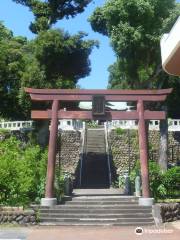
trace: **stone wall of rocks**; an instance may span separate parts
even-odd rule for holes
[[[160,205],[161,212],[162,222],[169,222],[173,221],[180,220],[180,203],[163,203],[161,204]]]
[[[61,131],[59,134],[58,148],[57,163],[58,164],[60,164],[61,170],[70,173],[73,175],[76,175],[78,170],[79,162],[80,158],[81,142],[81,133],[78,131]]]
[[[36,225],[38,221],[37,216],[37,212],[34,210],[23,210],[22,208],[14,207],[0,207],[0,224],[12,224],[17,225],[15,224],[22,225]]]
[[[138,131],[136,130],[129,130],[131,131],[121,129],[121,130],[118,134],[117,130],[112,130],[109,134],[109,143],[111,150],[112,161],[115,168],[119,170],[120,171],[127,171],[129,167],[132,168],[135,164],[136,160],[139,159],[139,152],[138,135]],[[149,139],[150,159],[154,159],[156,161],[158,160],[159,156],[160,132],[156,131],[149,131]],[[179,145],[180,145],[180,132],[169,132],[168,140],[169,148],[169,160],[167,161],[171,162],[172,160],[172,146]],[[174,161],[179,158],[179,153],[180,149],[178,146],[177,148],[173,148]],[[129,157],[130,159],[130,164],[129,161]]]
[[[109,137],[109,143],[111,150],[112,162],[116,170],[120,172],[125,171],[127,171],[129,167],[129,158],[131,159],[130,163],[130,167],[133,168],[139,153],[138,146],[137,141],[138,143],[138,138],[137,131],[133,130],[128,132],[128,130],[121,130],[121,133],[119,134],[114,130],[110,132]],[[129,140],[130,138],[130,142]]]

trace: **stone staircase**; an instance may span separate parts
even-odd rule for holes
[[[124,196],[107,194],[99,196],[100,195],[84,195],[80,194],[73,197],[71,201],[68,201],[64,204],[51,207],[40,207],[40,224],[43,225],[83,226],[133,226],[152,225],[154,224],[154,220],[152,216],[152,207],[146,207],[138,205],[138,198],[131,196]]]
[[[83,159],[82,170],[82,186],[80,187],[87,188],[105,188],[109,187],[109,182],[108,167],[106,151],[105,137],[105,133],[103,128],[100,128],[96,129],[87,129],[85,152]]]

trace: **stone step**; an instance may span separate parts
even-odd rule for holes
[[[121,200],[123,201],[112,201],[114,202],[110,201],[68,201],[64,204],[67,205],[72,205],[70,206],[76,205],[83,206],[81,205],[85,206],[83,205],[88,206],[86,205],[90,206],[94,205],[98,207],[99,206],[105,206],[110,205],[114,206],[129,205],[138,205],[138,202],[136,201],[125,201]]]
[[[94,153],[101,154],[105,154],[105,149],[97,149],[93,148],[95,149],[89,148],[87,148],[86,151],[86,153]],[[99,159],[99,155],[97,158],[96,156],[96,161],[98,157]],[[91,156],[91,158],[92,158],[92,157]]]
[[[62,214],[49,212],[47,213],[40,213],[40,218],[58,218],[62,219],[67,218],[76,218],[74,219],[81,218],[91,218],[95,219],[95,218],[99,219],[100,218],[104,219],[111,218],[145,218],[152,218],[152,213],[133,213],[135,214],[129,213],[125,214],[119,213],[114,214],[108,213],[109,214],[91,213],[86,214],[78,213],[60,213]]]
[[[73,196],[76,197],[96,197],[100,198],[103,197],[103,198],[110,197],[114,197],[131,198],[135,196],[126,196],[122,195],[121,191],[119,190],[121,189],[112,188],[90,189],[85,189],[82,188],[78,189],[74,189],[73,192]]]
[[[108,209],[86,209],[82,208],[82,209],[77,208],[55,209],[45,209],[41,208],[40,211],[42,213],[51,213],[64,214],[68,213],[73,214],[75,213],[80,214],[94,214],[92,213],[99,214],[134,214],[139,213],[146,214],[150,214],[152,213],[152,209],[150,208],[133,208],[121,209],[117,208],[113,209],[112,208]]]
[[[138,201],[138,198],[135,197],[129,198],[122,197],[124,198],[117,196],[113,196],[115,197],[111,196],[104,197],[98,196],[100,197],[74,197],[73,196],[72,201],[102,201],[106,202],[107,201],[115,202],[119,201],[117,202],[132,201]]]
[[[96,159],[95,160],[99,158],[100,157],[102,156],[97,156],[101,154],[99,153],[105,154],[106,152],[106,148],[104,147],[98,148],[100,147],[93,147],[87,146],[86,149],[86,153],[87,151],[90,152],[96,152],[97,154]],[[91,157],[92,159],[92,156]]]
[[[102,223],[102,222],[95,223],[93,222],[94,223],[87,222],[89,223],[85,222],[87,223],[81,222],[80,223],[74,222],[67,222],[69,223],[63,222],[41,222],[40,225],[43,226],[97,226],[101,227],[110,226],[150,226],[154,225],[154,221],[146,222],[140,222],[136,221],[138,222],[130,222],[126,223],[126,222],[124,223],[120,222],[122,223],[117,223],[111,222],[113,223],[106,222]]]
[[[98,142],[102,143],[100,142],[105,142],[105,140],[104,136],[99,136],[93,135],[95,136],[90,135],[92,136],[87,136],[87,141],[90,142],[94,142],[94,141],[98,143]]]
[[[100,146],[95,144],[93,145],[86,145],[86,150],[87,148],[100,149],[104,149],[105,150],[106,149],[105,145]]]
[[[93,148],[89,149],[90,148],[86,149],[86,153],[94,153],[101,154],[105,154],[105,149],[97,149],[99,148],[95,149],[96,148],[92,149]],[[100,156],[95,157],[97,158]],[[92,157],[91,158],[92,160]],[[105,158],[105,157],[104,156],[104,158]]]
[[[138,222],[151,223],[153,222],[153,218],[152,217],[146,218],[127,218],[66,218],[59,218],[43,217],[42,219],[41,217],[41,222],[51,222],[56,223],[54,222],[62,223],[60,222],[72,223],[70,222],[79,223],[113,223],[136,223]]]
[[[87,142],[87,144],[86,145],[90,147],[105,147],[105,143],[101,143],[91,142]]]
[[[151,209],[151,207],[149,207],[143,206],[143,207],[136,204],[117,204],[113,205],[115,204],[109,205],[85,205],[87,204],[81,205],[70,205],[66,204],[64,205],[58,205],[53,207],[53,209],[79,209],[77,210],[85,209],[83,210],[87,209],[91,209],[94,210],[92,209],[98,210],[102,209],[103,210],[108,209],[106,210],[111,210],[115,209],[113,210],[130,209]],[[50,209],[52,208],[45,207],[41,207],[41,209]]]
[[[87,145],[86,148],[90,148],[101,149],[105,149],[105,145],[102,145],[102,146],[94,144],[95,145]]]
[[[104,141],[100,140],[96,139],[98,138],[94,138],[92,139],[88,139],[86,143],[87,144],[92,144],[92,145],[96,144],[101,145],[105,145],[105,141],[103,140]]]
[[[103,139],[104,141],[105,135],[104,133],[99,134],[101,133],[98,134],[94,133],[87,133],[87,139],[97,139],[102,140]]]

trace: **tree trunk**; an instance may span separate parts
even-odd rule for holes
[[[158,163],[162,171],[165,172],[167,170],[168,158],[168,123],[167,119],[165,120],[161,120],[160,123],[160,141],[159,152],[159,156]]]

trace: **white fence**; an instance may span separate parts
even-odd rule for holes
[[[138,129],[138,121],[132,120],[114,120],[110,122],[108,122],[108,128],[111,129],[119,128],[126,129]],[[180,131],[180,119],[168,119],[168,131]],[[149,125],[149,130],[155,130],[159,131],[159,125],[160,121],[158,120],[150,120]]]
[[[33,125],[33,121],[3,121],[1,122],[0,123],[0,129],[3,129],[13,131],[19,131],[23,129],[25,129],[29,130],[33,129],[34,123]],[[79,120],[59,120],[58,129],[67,130],[79,130],[83,128],[83,122]]]
[[[0,122],[0,129],[5,129],[13,131],[15,131],[23,129],[32,129],[33,127],[33,121],[2,121],[4,122]]]
[[[79,120],[72,120],[68,119],[70,120],[59,120],[58,129],[61,130],[73,130],[71,131],[75,130],[79,130],[83,129],[83,121]]]
[[[33,129],[33,121],[2,121],[4,122],[0,122],[0,129],[5,129],[13,131],[17,131],[23,129]],[[137,129],[138,127],[138,122],[133,120],[128,120],[130,121],[124,120],[114,120],[112,121],[107,123],[108,128],[109,130],[117,128],[128,129]],[[71,131],[77,130],[81,130],[83,127],[83,121],[79,120],[70,120],[63,119],[65,120],[59,120],[58,129],[61,130],[73,130]],[[180,131],[180,119],[169,119],[168,122],[168,130],[171,131]],[[149,129],[152,130],[159,130],[159,120],[151,120],[150,122]]]

